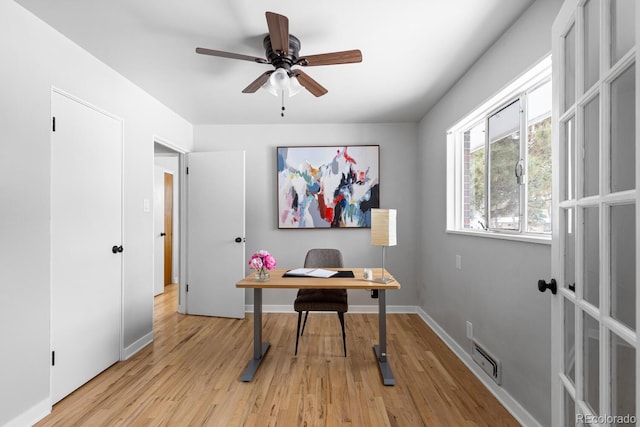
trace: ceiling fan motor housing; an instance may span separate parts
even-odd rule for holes
[[[267,59],[276,69],[283,68],[289,72],[291,66],[296,65],[301,44],[298,38],[290,34],[289,35],[289,53],[287,57],[281,52],[279,53],[273,50],[270,37],[269,35],[265,36],[263,43]]]

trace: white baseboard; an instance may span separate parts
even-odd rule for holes
[[[38,403],[11,420],[6,423],[3,427],[18,427],[31,426],[44,418],[51,413],[52,408],[51,399],[47,398]]]
[[[153,341],[154,338],[153,331],[152,331],[137,340],[133,343],[127,347],[123,349],[122,356],[121,360],[127,360]]]
[[[487,374],[474,362],[469,353],[439,326],[437,322],[433,319],[422,309],[418,308],[417,313],[420,317],[457,356],[482,383],[511,414],[522,426],[534,426],[539,427],[542,425],[504,389],[488,378]]]
[[[292,303],[285,305],[263,305],[262,309],[263,313],[296,313],[293,309]],[[413,306],[387,305],[387,314],[409,314],[418,312],[418,306]],[[359,314],[366,313],[378,314],[378,305],[349,305],[349,313],[355,313]],[[245,307],[245,313],[253,313],[253,304],[247,304]]]
[[[285,305],[263,305],[262,310],[263,313],[295,313],[291,304]],[[254,308],[253,304],[245,304],[245,313],[254,313]]]

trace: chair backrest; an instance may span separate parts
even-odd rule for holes
[[[344,267],[343,262],[343,258],[340,250],[334,249],[312,249],[307,252],[305,259],[304,267],[309,268],[340,268]]]

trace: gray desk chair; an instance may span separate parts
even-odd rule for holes
[[[344,354],[346,358],[346,341],[344,321],[344,313],[348,311],[347,289],[299,289],[294,304],[294,308],[298,313],[297,331],[295,353],[297,356],[299,338],[304,332],[308,317],[309,311],[336,311],[340,320],[342,331]],[[336,249],[312,249],[307,252],[304,264],[304,268],[339,268],[343,267],[343,260],[341,252]],[[306,312],[301,332],[300,330],[302,311]]]

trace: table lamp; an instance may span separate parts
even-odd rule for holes
[[[396,229],[396,217],[397,213],[396,209],[371,209],[371,245],[378,246],[382,246],[382,277],[372,279],[376,282],[383,283],[389,283],[393,281],[393,279],[384,277],[385,264],[386,248],[388,246],[394,246],[397,244]]]

